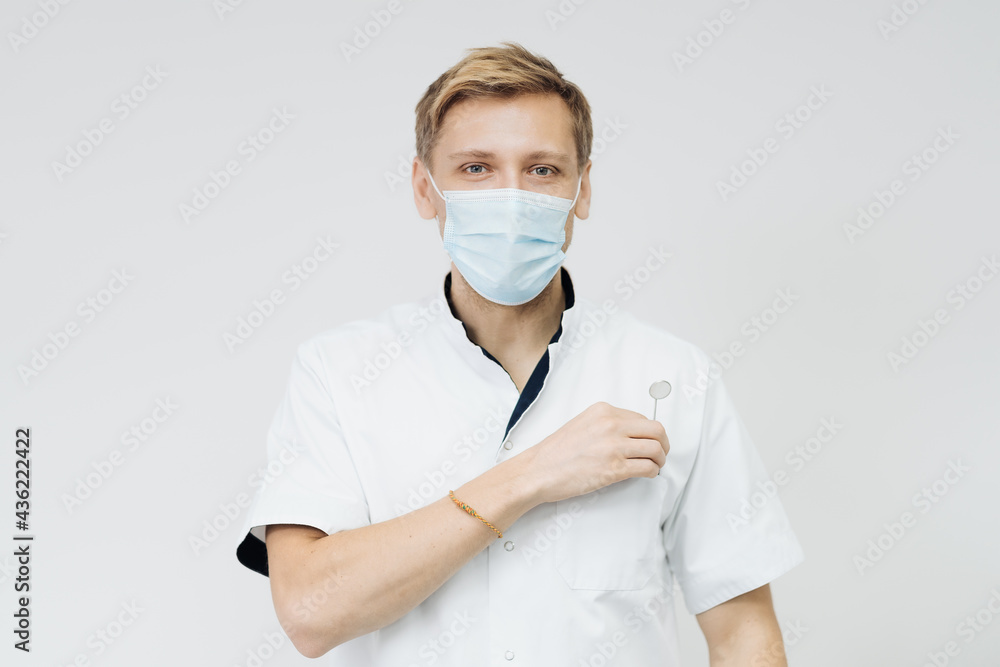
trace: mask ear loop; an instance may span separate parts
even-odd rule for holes
[[[448,202],[444,196],[438,188],[435,183],[431,174],[429,170],[426,170],[429,179],[434,189],[439,195],[443,201]],[[436,213],[435,220],[440,223],[439,217]]]
[[[569,208],[571,212],[575,207],[576,202],[578,198],[582,185],[582,174],[578,182],[578,187],[575,195]]]

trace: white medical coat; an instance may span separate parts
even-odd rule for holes
[[[242,563],[264,574],[264,525],[282,523],[309,525],[331,534],[384,521],[439,499],[491,467],[535,445],[593,403],[602,401],[651,416],[650,383],[666,378],[675,390],[656,409],[672,446],[659,477],[626,479],[585,495],[533,508],[417,607],[392,624],[334,648],[318,661],[325,665],[405,667],[643,665],[678,666],[673,597],[679,588],[688,612],[696,614],[769,582],[803,561],[803,553],[776,494],[760,506],[746,526],[732,521],[769,476],[709,356],[703,350],[620,309],[610,300],[598,304],[575,295],[565,267],[561,277],[568,296],[559,332],[547,348],[548,369],[537,395],[504,436],[520,394],[506,371],[468,338],[463,324],[451,312],[444,287],[416,302],[389,307],[370,320],[351,321],[299,345],[284,398],[275,415],[266,441],[270,481],[259,488],[247,515],[238,555]]]

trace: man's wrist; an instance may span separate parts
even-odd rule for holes
[[[523,511],[525,512],[544,502],[544,494],[545,486],[535,462],[535,452],[530,448],[501,463],[509,469],[509,479],[512,491],[518,504],[523,507]]]

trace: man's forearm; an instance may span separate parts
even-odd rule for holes
[[[481,521],[463,511],[447,496],[429,505],[387,521],[282,547],[296,549],[295,553],[282,554],[287,571],[271,573],[272,593],[280,621],[300,652],[316,658],[341,643],[388,625],[416,607],[498,536]],[[530,449],[494,467],[455,490],[455,496],[472,507],[502,532],[538,503],[528,475],[524,474],[530,465]]]

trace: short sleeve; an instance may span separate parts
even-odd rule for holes
[[[697,614],[768,583],[804,560],[804,554],[791,527],[778,494],[779,486],[772,481],[721,379],[709,380],[706,391],[700,442],[687,483],[664,527],[663,540],[668,561],[682,591],[688,612]]]
[[[247,567],[266,576],[268,572],[265,542],[265,526],[272,524],[298,524],[316,527],[329,534],[370,524],[369,512],[355,466],[344,438],[329,386],[325,381],[328,375],[314,343],[300,344],[292,366],[285,393],[276,411],[267,434],[266,465],[253,480],[257,490],[249,509],[237,553],[238,560]]]

